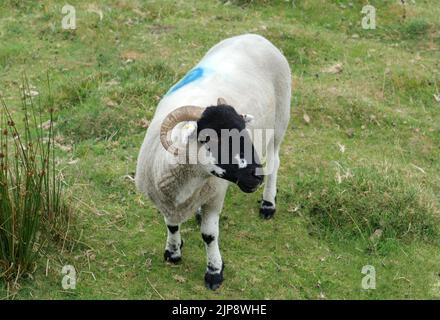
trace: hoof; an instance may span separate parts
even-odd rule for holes
[[[176,264],[181,261],[181,256],[175,256],[175,253],[172,252],[167,249],[166,249],[164,253],[164,260],[168,262],[170,262]],[[181,240],[180,249],[182,249],[184,242],[185,241]]]
[[[265,219],[271,219],[274,215],[276,210],[275,206],[271,202],[264,200],[263,199],[260,209],[260,216]]]
[[[181,256],[174,256],[173,253],[168,250],[165,250],[164,255],[164,260],[171,263],[176,264],[180,262],[181,260]]]
[[[221,285],[224,279],[223,276],[224,265],[222,265],[222,268],[220,272],[218,273],[212,273],[208,271],[205,274],[205,285],[208,289],[213,290],[217,290]]]

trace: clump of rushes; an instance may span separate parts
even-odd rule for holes
[[[62,180],[56,169],[54,149],[53,116],[53,109],[48,110],[50,118],[49,128],[42,128],[42,110],[35,107],[31,98],[26,96],[26,89],[23,89],[22,105],[24,117],[23,122],[18,125],[15,121],[4,100],[1,98],[0,121],[1,134],[0,143],[0,279],[8,280],[15,279],[34,270],[38,254],[47,241],[56,238],[66,240],[71,213],[64,196]]]

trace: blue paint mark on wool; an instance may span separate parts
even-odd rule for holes
[[[182,79],[169,90],[166,95],[170,94],[176,91],[186,85],[200,78],[204,75],[204,69],[200,67],[197,67],[186,74],[183,79]]]

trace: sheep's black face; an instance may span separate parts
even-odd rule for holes
[[[226,105],[219,105],[206,108],[206,109],[197,123],[197,136],[199,141],[204,144],[211,157],[211,162],[209,171],[214,175],[237,184],[241,190],[247,193],[253,192],[262,184],[264,176],[257,174],[257,170],[261,165],[253,144],[248,132],[245,127],[245,120],[243,116],[238,114],[233,107]]]

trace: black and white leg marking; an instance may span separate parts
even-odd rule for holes
[[[275,204],[269,201],[267,201],[263,199],[261,203],[260,210],[260,215],[265,219],[269,219],[273,217],[276,211]]]
[[[164,260],[173,263],[178,263],[181,259],[181,250],[183,246],[183,241],[180,234],[180,225],[171,224],[165,218],[165,222],[167,226],[167,240],[164,255]]]
[[[202,214],[201,228],[202,238],[205,244],[206,251],[207,255],[207,269],[205,275],[205,284],[207,288],[214,290],[218,289],[223,281],[223,271],[224,267],[221,256],[219,248],[218,240],[219,234],[219,213],[215,211],[210,211],[208,210]]]

